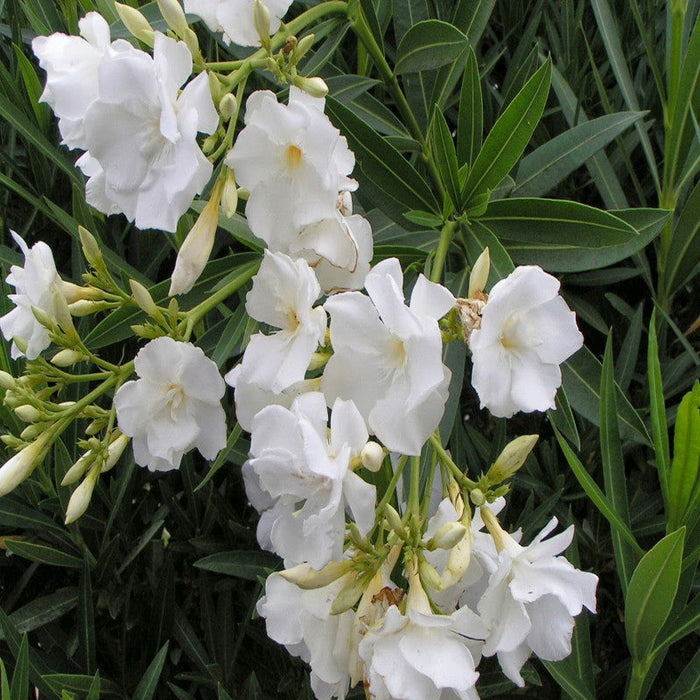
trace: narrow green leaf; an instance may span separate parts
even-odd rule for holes
[[[562,366],[563,382],[569,400],[573,409],[595,425],[599,425],[600,403],[601,364],[588,348],[585,346],[579,351]],[[620,437],[642,444],[652,444],[644,423],[625,395],[618,387],[616,393]]]
[[[685,700],[697,700],[698,690],[700,690],[700,647],[678,676],[671,687],[667,690],[665,700],[681,700],[682,697]],[[686,694],[695,691],[695,697]]]
[[[26,700],[29,690],[29,652],[28,637],[26,633],[22,637],[18,656],[17,656],[15,668],[13,674],[10,690],[10,695],[13,700]]]
[[[259,576],[265,577],[269,569],[275,570],[280,567],[280,559],[271,553],[260,551],[230,551],[222,552],[205,557],[195,562],[194,566],[201,569],[248,580],[257,581]]]
[[[615,380],[622,391],[627,393],[637,364],[644,325],[644,304],[640,303],[631,321],[621,347],[615,367]]]
[[[433,113],[431,137],[435,162],[445,189],[453,203],[459,202],[460,186],[458,174],[458,165],[454,142],[445,118],[436,104]]]
[[[560,387],[556,394],[556,409],[547,411],[548,418],[556,425],[562,434],[580,450],[581,446],[580,438],[573,413],[564,388]]]
[[[673,235],[666,260],[668,264],[663,272],[665,289],[668,295],[672,295],[684,285],[695,272],[700,261],[700,182],[698,182],[686,201],[674,226]]]
[[[8,676],[5,666],[1,658],[0,659],[0,700],[12,700]]]
[[[600,512],[608,521],[614,530],[620,534],[634,549],[638,554],[642,554],[644,550],[640,547],[628,526],[620,519],[611,503],[580,461],[555,425],[552,426],[561,449],[571,469],[582,488]]]
[[[57,619],[76,606],[78,601],[78,590],[74,587],[66,587],[47,595],[37,598],[11,613],[9,618],[19,633],[30,632],[43,626]],[[4,639],[4,634],[0,629],[0,640]]]
[[[28,542],[15,540],[5,540],[6,548],[11,552],[24,558],[57,567],[76,568],[82,568],[82,559],[73,555],[68,554],[55,548]]]
[[[670,614],[676,594],[680,575],[685,528],[681,528],[665,537],[643,556],[633,574],[625,599],[625,624],[627,644],[635,660],[643,660],[647,658],[652,649],[657,636]]]
[[[395,148],[351,111],[340,103],[329,97],[326,104],[329,115],[346,137],[350,147],[355,153],[357,162],[364,175],[389,198],[399,203],[404,211],[413,210],[419,208],[439,214],[440,208],[430,187],[414,168]]]
[[[145,672],[132,696],[132,700],[150,700],[154,697],[166,658],[169,646],[169,641],[166,641],[157,653]]]
[[[50,113],[49,105],[38,102],[43,90],[41,83],[35,71],[34,67],[18,45],[13,46],[27,94],[41,131],[46,131],[49,125]]]
[[[661,632],[654,654],[663,649],[668,647],[700,629],[700,595],[696,595],[690,603],[684,607],[682,611],[675,616],[669,619]]]
[[[88,692],[86,700],[100,700],[101,694],[101,682],[99,670],[97,670],[93,678],[93,680]]]
[[[44,680],[54,691],[58,695],[65,690],[72,693],[87,694],[95,681],[95,677],[89,675],[48,673],[43,676]],[[124,694],[115,682],[100,678],[100,691],[102,697],[112,697],[123,698]]]
[[[619,518],[630,528],[629,502],[627,492],[624,459],[621,447],[618,424],[612,348],[612,334],[608,334],[601,375],[600,404],[600,442],[605,492]],[[623,594],[626,593],[635,565],[634,555],[628,543],[613,529],[612,538],[618,576]]]
[[[382,31],[372,0],[359,0],[363,15],[373,37],[381,52],[384,53],[384,47]]]
[[[657,470],[668,521],[670,505],[669,498],[668,475],[670,464],[670,453],[664,394],[656,331],[656,309],[653,309],[648,328],[647,372],[649,385],[651,426]]]
[[[496,4],[496,0],[459,0],[454,12],[452,23],[466,34],[472,47],[477,46],[488,24],[489,19]]]
[[[460,93],[459,112],[457,134],[457,147],[458,163],[472,165],[482,147],[483,133],[483,102],[478,64],[474,51],[470,48],[467,57],[467,63]]]
[[[669,474],[669,507],[668,524],[669,530],[675,530],[680,524],[687,523],[691,515],[687,510],[697,485],[700,466],[700,382],[696,381],[691,392],[687,393],[680,402],[676,418],[674,440],[674,451]]]
[[[398,75],[402,73],[414,73],[438,68],[454,61],[465,51],[469,44],[467,36],[451,24],[438,20],[432,19],[420,22],[412,26],[402,38],[399,44],[394,72]]]
[[[430,14],[426,0],[392,0],[392,4],[394,33],[397,45],[409,29],[416,24],[430,18]]]
[[[645,112],[623,112],[604,116],[593,120],[584,122],[555,137],[526,156],[521,160],[515,179],[517,184],[511,196],[538,197],[546,194],[601,149],[610,143],[626,129],[644,116]]]
[[[96,669],[96,640],[95,635],[94,612],[90,567],[88,561],[84,559],[81,573],[79,589],[78,626],[79,647],[83,656],[84,666],[88,674],[93,674]]]
[[[462,201],[468,203],[477,195],[494,189],[520,159],[542,115],[549,91],[551,75],[551,63],[548,59],[544,64],[526,84],[499,118],[487,136],[470,172],[463,191]]]
[[[37,530],[45,532],[50,530],[53,534],[64,535],[66,530],[38,510],[29,507],[8,496],[0,499],[0,525],[4,527],[22,529]]]

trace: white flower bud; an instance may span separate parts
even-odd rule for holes
[[[525,435],[519,437],[508,443],[487,473],[487,478],[491,484],[496,485],[512,477],[524,463],[538,440],[539,435]]]
[[[43,422],[39,422],[37,423],[33,423],[24,428],[20,435],[21,440],[25,442],[29,442],[35,440],[45,429],[47,425]]]
[[[384,508],[384,515],[391,529],[399,535],[402,539],[406,539],[406,531],[401,519],[401,517],[395,509],[390,504],[386,504]]]
[[[82,353],[72,349],[66,348],[55,354],[51,359],[51,363],[58,367],[69,367],[79,362],[86,360],[88,358]]]
[[[104,299],[104,292],[98,288],[87,286],[80,286],[70,282],[60,280],[57,284],[59,290],[66,300],[68,304],[75,302],[82,299],[99,300]]]
[[[377,472],[381,467],[385,457],[386,452],[382,446],[373,441],[368,441],[362,449],[360,453],[360,456],[363,467],[372,472]]]
[[[75,483],[80,479],[95,460],[96,456],[91,451],[87,451],[71,466],[64,476],[61,482],[61,486],[66,486]]]
[[[86,228],[79,226],[78,230],[81,241],[84,256],[90,265],[96,269],[104,269],[105,267],[104,260],[96,239]]]
[[[56,323],[47,312],[40,308],[32,305],[31,310],[37,322],[43,326],[50,331],[56,331],[57,327]]]
[[[76,341],[80,338],[74,326],[69,306],[65,298],[55,286],[52,295],[52,300],[53,312],[57,323],[69,339]],[[75,304],[86,303],[96,303],[94,302],[79,302]]]
[[[187,20],[183,9],[176,0],[157,0],[158,6],[163,17],[170,28],[180,37],[184,37],[187,32],[188,26]]]
[[[221,203],[224,213],[227,218],[232,218],[236,212],[238,200],[238,192],[234,174],[230,169],[227,173],[223,191]]]
[[[224,121],[229,121],[237,112],[238,104],[235,96],[230,93],[226,93],[221,99],[219,103],[219,113]]]
[[[139,40],[151,47],[154,47],[154,30],[141,12],[131,6],[119,3],[115,3],[116,10],[121,20],[129,32]]]
[[[123,434],[119,434],[119,436],[110,443],[108,447],[108,456],[101,469],[101,473],[105,473],[114,467],[120,458],[129,442],[130,438]]]
[[[468,296],[472,297],[479,292],[483,292],[488,279],[490,267],[490,256],[488,247],[486,247],[478,257],[471,271],[469,285]]]
[[[329,92],[328,87],[324,80],[322,78],[318,77],[305,78],[297,75],[292,81],[294,85],[313,97],[320,98],[325,98]]]
[[[449,550],[454,548],[463,538],[467,531],[464,525],[455,521],[445,523],[440,527],[432,538],[426,543],[426,548],[430,551],[437,549],[442,549]]]
[[[93,469],[87,475],[81,484],[75,490],[71,496],[66,511],[65,524],[67,525],[73,522],[83,515],[89,505],[93,491],[100,473],[98,469]]]
[[[188,234],[178,253],[169,291],[169,297],[190,291],[201,274],[209,258],[213,246],[219,219],[219,209],[223,186],[220,179],[212,190],[211,198]]]
[[[349,572],[347,575],[347,582],[334,601],[330,609],[331,615],[338,615],[352,608],[361,597],[366,587],[369,582],[365,576],[357,576],[356,572]]]
[[[0,469],[0,496],[6,495],[27,478],[43,458],[53,439],[53,435],[45,432],[37,440],[24,448],[8,460]]]
[[[437,570],[428,562],[424,559],[421,559],[419,566],[419,573],[421,581],[424,585],[436,591],[439,591],[443,589],[443,582]]]
[[[442,576],[442,583],[444,588],[448,588],[462,579],[468,568],[471,560],[472,540],[471,535],[467,529],[466,534],[454,547],[450,553],[447,565],[444,570]]]
[[[314,34],[309,34],[300,39],[296,45],[294,49],[294,58],[297,63],[312,47],[314,43],[315,39]]]
[[[40,420],[44,417],[43,413],[33,406],[27,404],[20,406],[15,409],[15,415],[24,422],[33,423]]]
[[[4,371],[0,370],[0,389],[10,390],[15,387],[15,380],[13,376],[8,373]]]
[[[75,317],[83,317],[108,309],[109,305],[105,302],[92,301],[88,300],[80,300],[68,305],[68,308],[71,315]]]
[[[349,572],[352,565],[349,559],[341,562],[331,561],[319,571],[312,568],[309,564],[303,563],[291,568],[279,572],[284,579],[296,585],[300,588],[306,590],[320,588],[326,586]]]
[[[149,291],[140,283],[134,279],[130,279],[129,282],[133,297],[140,308],[148,315],[155,318],[161,315]]]
[[[255,0],[253,11],[253,20],[255,29],[260,39],[260,42],[263,47],[269,49],[270,43],[271,16],[268,8],[259,0]]]

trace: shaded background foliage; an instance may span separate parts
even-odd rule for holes
[[[690,107],[684,131],[675,134],[668,120],[668,84],[677,73],[671,39],[674,13],[658,0],[540,0],[496,3],[495,0],[363,0],[359,4],[374,39],[396,70],[417,126],[434,153],[439,178],[449,192],[449,150],[439,151],[438,113],[443,113],[448,136],[457,134],[458,162],[474,162],[477,150],[463,135],[487,133],[551,57],[551,89],[524,156],[490,194],[491,201],[501,197],[555,197],[618,212],[641,232],[640,242],[621,251],[608,246],[596,252],[550,245],[559,231],[556,221],[538,222],[534,259],[561,275],[567,301],[576,310],[588,346],[564,370],[566,394],[552,422],[573,443],[576,454],[563,455],[551,426],[539,415],[520,415],[508,423],[479,410],[477,397],[467,387],[460,401],[450,402],[442,426],[456,462],[478,475],[515,434],[541,432],[541,443],[515,478],[505,520],[529,540],[554,513],[562,524],[575,523],[574,562],[600,575],[597,617],[579,616],[574,638],[574,654],[558,664],[530,662],[525,670],[528,686],[518,696],[622,698],[631,667],[634,641],[625,625],[625,593],[640,556],[601,513],[592,482],[646,551],[671,529],[657,474],[659,429],[667,423],[672,435],[680,400],[700,377],[700,91],[696,71],[683,98]],[[37,686],[42,697],[312,698],[305,666],[268,639],[253,611],[266,571],[280,566],[274,556],[258,551],[253,510],[246,504],[240,473],[249,443],[239,429],[233,429],[227,448],[211,466],[188,454],[180,470],[159,477],[124,461],[100,482],[88,512],[78,523],[64,527],[68,489],[54,487],[78,456],[70,429],[55,447],[43,470],[0,504],[0,654],[12,687],[1,688],[2,700],[25,698]],[[134,229],[122,217],[104,217],[85,204],[82,176],[73,167],[76,154],[59,146],[53,114],[38,102],[44,79],[28,47],[33,36],[57,31],[77,33],[78,14],[97,9],[113,24],[113,37],[126,35],[109,0],[5,0],[0,2],[0,249],[3,276],[21,256],[8,244],[8,227],[33,240],[46,240],[64,276],[79,280],[81,257],[78,253],[77,224],[95,233],[112,253],[106,259],[118,278],[134,277],[150,287],[169,277],[176,248],[196,218],[196,208],[183,217],[176,236]],[[359,205],[374,224],[375,261],[395,254],[412,273],[423,271],[437,242],[440,217],[418,201],[411,207],[392,194],[391,168],[408,162],[424,183],[431,175],[422,148],[365,42],[358,41],[345,18],[327,19],[315,30],[318,42],[303,66],[304,73],[323,75],[330,88],[328,112],[356,150]],[[689,514],[679,591],[659,640],[672,640],[657,656],[643,690],[656,698],[697,697],[700,689],[699,519]],[[484,199],[482,210],[461,226],[459,242],[447,251],[447,286],[465,290],[469,265],[488,241],[497,272],[529,257],[525,247],[509,240],[497,207]],[[256,327],[244,314],[242,297],[220,308],[198,331],[198,343],[223,371],[231,367]],[[453,23],[467,38],[449,62],[417,72],[406,61],[400,46],[411,26],[431,18]],[[191,298],[204,294],[259,250],[241,216],[222,222],[214,253],[227,256],[209,266]],[[139,319],[120,312],[101,322],[81,319],[79,332],[105,351],[108,360],[133,351],[128,325]],[[515,688],[499,674],[497,663],[482,663],[481,697],[510,696]],[[680,41],[700,67],[700,32],[691,34],[700,3],[690,0]],[[239,57],[198,23],[195,26],[206,57]],[[449,348],[447,359],[460,385],[466,354],[463,348]],[[17,375],[7,342],[0,346],[0,366]],[[665,416],[654,408],[654,378],[660,375]],[[18,419],[0,405],[0,422],[19,433]],[[153,25],[164,30],[154,2],[141,6]],[[253,76],[253,88],[273,88],[269,74]],[[668,173],[669,153],[677,146],[678,173]],[[232,397],[227,395],[229,425],[234,426]],[[294,3],[290,18],[313,3]],[[658,344],[658,366],[646,356]]]

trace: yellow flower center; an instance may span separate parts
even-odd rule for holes
[[[288,169],[293,171],[298,169],[301,167],[303,160],[303,153],[297,146],[291,145],[287,147],[285,154],[286,162]]]

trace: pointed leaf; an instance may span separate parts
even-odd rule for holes
[[[458,161],[460,165],[465,164],[471,165],[474,161],[482,146],[483,134],[483,103],[478,63],[474,51],[470,48],[467,57],[467,63],[460,93],[458,129],[457,130],[457,143]]]
[[[261,551],[232,551],[216,553],[195,561],[194,566],[201,569],[248,580],[257,581],[259,576],[265,577],[268,570],[275,570],[279,568],[280,562],[279,558],[270,553]]]
[[[169,646],[169,641],[166,642],[157,653],[145,672],[133,694],[132,700],[150,700],[154,697],[166,658]]]
[[[437,105],[433,111],[432,131],[431,133],[435,162],[445,189],[454,204],[459,202],[460,192],[457,157],[453,140],[445,118]]]
[[[411,27],[402,38],[399,44],[394,72],[398,75],[402,73],[413,73],[438,68],[454,61],[465,51],[469,44],[468,37],[453,25],[443,21],[432,19],[419,22]]]
[[[13,674],[10,690],[10,695],[13,700],[26,700],[29,690],[29,654],[28,637],[25,632],[22,639]]]

